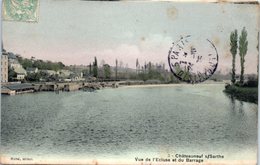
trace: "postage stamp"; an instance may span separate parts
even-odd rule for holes
[[[38,22],[39,3],[39,0],[3,0],[3,9],[2,11],[3,19],[7,21],[13,21],[30,22]]]
[[[197,83],[202,82],[206,80],[212,76],[216,70],[218,65],[218,55],[217,50],[214,44],[210,40],[206,39],[202,39],[198,37],[193,37],[190,35],[184,36],[186,37],[181,37],[178,41],[174,42],[172,46],[169,51],[168,60],[171,71],[179,80],[190,83]]]

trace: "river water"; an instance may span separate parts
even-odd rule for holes
[[[200,154],[217,154],[224,155],[226,160],[256,160],[257,146],[257,105],[229,98],[222,92],[225,84],[211,84],[189,85],[180,85],[149,87],[122,87],[115,89],[103,89],[96,92],[82,92],[84,91],[53,93],[55,92],[45,92],[12,96],[2,96],[1,111],[1,155],[7,158],[12,157],[27,157],[35,159],[47,159],[51,157],[104,159],[109,158],[114,159],[123,157],[132,161],[136,157],[142,157],[151,156],[164,157],[169,154],[189,154],[193,153]]]

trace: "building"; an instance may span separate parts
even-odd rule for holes
[[[83,81],[86,79],[84,78],[83,77],[83,73],[81,72],[79,73],[74,73],[70,74],[69,79],[72,81]]]
[[[23,67],[15,67],[14,70],[17,74],[17,75],[16,79],[19,80],[24,80],[26,75],[27,75],[27,73]]]
[[[58,74],[56,71],[52,70],[41,70],[41,72],[45,73],[49,76]],[[38,73],[38,70],[37,71]]]
[[[31,84],[25,83],[17,83],[13,84],[8,84],[1,86],[1,94],[5,94],[12,95],[26,93],[30,93],[35,91],[35,87]]]
[[[26,70],[28,74],[38,73],[38,68],[27,68]]]
[[[18,63],[18,61],[17,57],[14,53],[10,52],[6,53],[8,54],[8,61],[9,65],[14,63]]]
[[[15,55],[11,52],[6,53],[8,54],[8,64],[10,68],[17,68],[22,67],[17,58],[16,55]]]
[[[70,75],[74,73],[73,72],[68,70],[63,69],[59,71],[59,77],[64,79],[69,78],[70,78]]]
[[[5,83],[8,82],[8,54],[3,48],[2,52],[1,61],[1,83]]]
[[[10,68],[18,75],[15,77],[11,77],[14,79],[19,80],[17,81],[24,80],[26,75],[27,75],[27,73],[25,69],[23,67],[19,62],[17,56],[16,54],[15,56],[15,54],[11,52],[8,52],[6,53],[8,57],[8,62],[9,68]]]

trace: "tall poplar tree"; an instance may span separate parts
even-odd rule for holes
[[[97,78],[98,76],[98,69],[97,58],[95,57],[93,65],[93,76]]]
[[[231,82],[234,84],[236,80],[236,75],[235,71],[236,71],[235,67],[236,57],[237,52],[238,44],[237,45],[238,37],[237,30],[236,30],[232,32],[231,31],[230,40],[230,47],[231,45],[230,51],[232,55],[232,73]]]
[[[116,81],[117,79],[118,66],[118,60],[116,58],[116,62],[115,60],[116,64],[115,72],[116,76]]]
[[[244,27],[239,38],[239,50],[240,60],[241,68],[240,83],[243,84],[244,82],[244,68],[245,70],[244,66],[245,58],[247,51],[248,44],[247,37],[247,32],[245,28],[246,27]]]

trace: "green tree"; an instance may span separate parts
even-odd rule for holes
[[[138,75],[139,66],[139,62],[137,57],[136,62],[136,72]]]
[[[26,58],[24,59],[20,62],[24,69],[25,68],[26,69],[32,67],[33,65],[32,61],[29,59]]]
[[[63,69],[65,66],[62,62],[58,62],[59,69]]]
[[[41,76],[40,73],[29,73],[26,77],[27,82],[28,81],[32,81],[30,82],[34,81],[38,81],[36,82],[40,81]]]
[[[47,80],[49,76],[46,72],[41,71],[39,72],[38,72],[40,76],[40,79],[42,79],[46,81]]]
[[[11,82],[16,80],[17,74],[14,70],[14,69],[9,66],[8,67],[8,81]]]
[[[248,43],[247,38],[247,32],[245,28],[246,27],[244,27],[239,38],[239,50],[240,60],[241,68],[240,83],[243,84],[244,82],[244,68],[245,56],[247,52]]]
[[[86,77],[88,75],[89,71],[88,69],[84,69],[82,70],[83,76],[84,77]]]
[[[118,67],[118,60],[116,58],[116,68],[115,69],[116,79],[117,81],[117,77]]]
[[[108,64],[104,64],[103,66],[104,70],[104,76],[106,79],[110,79],[111,75],[111,70],[109,65]]]
[[[90,62],[89,67],[89,75],[92,75],[92,66]]]
[[[232,73],[231,82],[234,84],[236,80],[235,65],[235,61],[237,52],[238,44],[237,45],[238,37],[237,30],[236,30],[232,32],[231,31],[230,40],[230,47],[231,45],[230,51],[232,55]]]
[[[95,57],[93,65],[93,76],[97,78],[98,76],[98,69],[97,58]]]
[[[28,58],[17,57],[19,62],[23,67],[23,68],[28,69],[26,68],[37,67],[39,69],[55,70],[56,71],[64,68],[66,66],[61,62],[55,62],[39,60],[35,60],[35,58],[27,59]]]
[[[59,79],[58,74],[56,74],[48,76],[47,81],[51,82],[55,81],[56,83]]]
[[[152,63],[150,61],[148,64],[148,76],[150,80],[152,77],[152,73],[153,75],[152,70]]]

